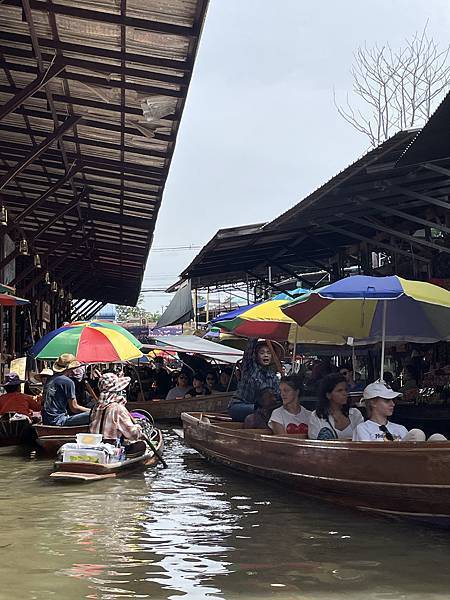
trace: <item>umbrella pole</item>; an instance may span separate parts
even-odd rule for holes
[[[384,373],[385,346],[386,330],[386,322],[387,304],[387,300],[383,300],[383,304],[382,325],[382,338],[381,357],[380,380],[383,381]]]
[[[296,355],[296,351],[298,336],[299,327],[296,323],[295,337],[293,349],[292,364],[292,372],[294,371],[295,359]]]

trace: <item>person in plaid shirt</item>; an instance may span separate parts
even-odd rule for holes
[[[277,374],[272,370],[273,357],[270,349],[266,342],[255,339],[250,339],[243,356],[241,370],[241,378],[237,389],[233,396],[229,406],[229,411],[230,415],[234,421],[244,421],[247,416],[253,412],[254,408],[255,402],[263,390],[268,388],[273,390],[277,402],[280,398],[279,381]]]

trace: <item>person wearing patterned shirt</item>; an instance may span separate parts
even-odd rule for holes
[[[241,368],[241,378],[237,389],[234,393],[228,409],[230,415],[234,421],[244,421],[246,417],[254,411],[255,402],[260,395],[262,390],[269,388],[274,391],[276,400],[279,402],[280,398],[279,379],[272,366],[273,360],[272,352],[267,343],[256,339],[250,339],[243,356]]]

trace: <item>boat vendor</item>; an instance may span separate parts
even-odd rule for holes
[[[363,392],[363,396],[365,401],[368,420],[358,425],[355,430],[353,436],[353,441],[414,441],[418,442],[427,440],[424,432],[419,429],[413,429],[409,431],[402,425],[390,422],[388,419],[393,413],[395,405],[394,400],[402,395],[387,387],[384,382],[378,381],[367,386]],[[427,441],[446,441],[446,437],[440,434],[432,434]]]
[[[249,340],[242,359],[241,372],[241,377],[237,389],[234,393],[228,408],[229,413],[233,420],[242,422],[250,414],[254,411],[255,402],[263,389],[270,388],[274,390],[277,401],[280,397],[280,391],[279,380],[275,372],[272,367],[273,359],[272,352],[266,341],[259,341],[255,338]]]
[[[52,367],[54,375],[49,379],[44,388],[43,399],[42,419],[44,424],[58,426],[69,426],[84,425],[89,423],[90,415],[90,409],[82,406],[77,402],[74,382],[70,378],[73,370],[81,366],[81,364],[72,353],[63,353],[55,362]]]
[[[316,410],[312,413],[309,424],[308,437],[311,439],[352,439],[353,433],[357,426],[364,421],[362,413],[356,408],[350,408],[348,404],[348,379],[344,374],[336,373],[326,375],[322,382],[319,391],[317,406]]]
[[[114,373],[104,373],[99,380],[99,399],[92,412],[92,417],[90,425],[90,429],[91,433],[102,433],[104,442],[115,444],[119,438],[123,438],[127,455],[133,454],[135,456],[145,453],[146,448],[145,442],[140,439],[142,436],[142,429],[140,425],[135,423],[125,406],[126,402],[126,398],[122,393],[130,383],[131,378],[118,375]]]
[[[311,415],[310,411],[300,405],[300,397],[302,386],[301,378],[297,375],[289,375],[281,378],[280,385],[280,392],[283,405],[272,412],[268,425],[275,435],[292,434],[307,434]]]
[[[0,414],[4,414],[9,412],[24,415],[30,418],[33,416],[33,412],[41,412],[41,405],[37,396],[32,396],[21,392],[20,389],[21,384],[24,383],[16,372],[11,372],[6,375],[3,383],[1,384],[4,388],[6,393],[0,396]]]

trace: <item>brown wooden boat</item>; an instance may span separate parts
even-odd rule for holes
[[[17,445],[30,444],[33,442],[34,434],[31,423],[28,419],[22,419],[18,420],[14,419],[14,413],[5,413],[0,416],[0,447]]]
[[[144,454],[134,458],[129,458],[119,462],[113,462],[106,464],[95,464],[88,462],[77,462],[73,463],[69,462],[56,461],[55,464],[56,471],[50,474],[52,478],[60,481],[77,482],[90,482],[123,476],[132,471],[149,467],[154,466],[159,462],[163,447],[163,437],[160,431],[156,429],[157,435],[153,442],[156,453],[150,449]]]
[[[450,442],[383,442],[324,441],[303,439],[298,435],[273,436],[269,430],[245,430],[240,423],[215,421],[213,415],[191,414],[182,414],[185,441],[210,460],[246,472],[281,482],[304,494],[321,497],[327,500],[364,510],[395,516],[414,518],[449,525],[450,521]]]
[[[233,392],[220,392],[206,396],[199,396],[192,398],[187,398],[171,400],[153,400],[137,402],[128,402],[126,406],[129,412],[144,410],[150,413],[155,421],[176,422],[180,421],[182,412],[208,412],[215,413],[226,412],[227,408],[232,396]]]
[[[36,434],[36,442],[43,450],[46,454],[55,455],[62,445],[69,442],[76,442],[76,433],[84,433],[89,431],[89,425],[74,426],[68,427],[44,425],[34,425],[33,427]]]

